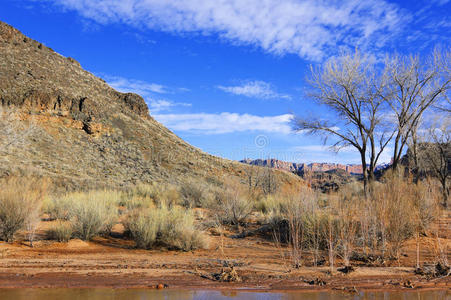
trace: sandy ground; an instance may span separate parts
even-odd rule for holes
[[[328,289],[348,291],[364,290],[435,289],[451,289],[451,277],[433,279],[414,274],[415,258],[415,241],[409,241],[404,249],[400,264],[394,261],[388,266],[368,266],[354,262],[356,270],[349,274],[335,273],[330,275],[328,265],[316,268],[309,266],[308,253],[305,259],[306,265],[298,269],[293,269],[285,249],[277,249],[273,243],[261,236],[254,236],[243,238],[232,238],[233,232],[227,232],[222,236],[211,232],[209,249],[190,252],[167,251],[163,249],[150,251],[134,249],[133,241],[117,238],[95,238],[91,243],[75,239],[63,244],[45,239],[44,229],[48,227],[48,222],[42,222],[38,239],[32,249],[27,242],[9,244],[0,242],[0,288],[37,287],[75,287],[154,288],[159,285],[167,288],[214,289],[288,290],[295,289],[308,291],[313,290]],[[224,270],[229,271],[232,264],[242,282],[224,282],[215,280],[214,275]],[[421,257],[422,261],[433,261],[433,252],[424,249],[432,249],[433,240],[423,237]],[[451,250],[451,239],[442,239],[448,245]],[[447,258],[451,260],[451,252]]]

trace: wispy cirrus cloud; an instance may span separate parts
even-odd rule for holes
[[[277,93],[274,89],[271,84],[263,81],[249,81],[237,86],[217,86],[217,88],[226,92],[237,95],[244,96],[252,98],[267,99],[291,99],[291,96],[284,94]]]
[[[271,53],[280,54],[292,53],[308,59],[317,60],[336,50],[339,46],[364,48],[368,45],[382,47],[391,37],[400,33],[410,16],[397,5],[384,0],[370,0],[362,1],[350,0],[336,1],[298,0],[223,0],[217,1],[195,0],[102,0],[95,1],[87,0],[48,0],[67,10],[74,10],[84,17],[102,24],[118,22],[137,27],[154,29],[177,34],[181,33],[216,34],[224,40],[236,44],[252,45]]]
[[[167,87],[163,85],[155,83],[151,83],[140,80],[126,78],[118,76],[105,75],[104,78],[107,83],[114,88],[119,91],[123,91],[132,92],[138,94],[142,96],[148,95],[150,93],[154,93],[163,94],[168,93]]]
[[[205,134],[220,134],[236,132],[256,131],[287,134],[291,132],[291,123],[292,115],[287,114],[272,116],[259,116],[248,114],[241,114],[235,113],[224,112],[215,114],[204,113],[188,114],[159,114],[153,115],[154,118],[172,130],[186,132]]]
[[[152,114],[158,113],[162,111],[168,111],[172,109],[174,107],[179,106],[190,107],[191,105],[190,103],[180,102],[175,102],[167,100],[161,99],[151,99],[149,100],[148,101],[149,109]]]
[[[162,111],[168,111],[177,106],[191,106],[191,103],[179,102],[175,102],[170,100],[164,99],[160,99],[160,94],[164,94],[173,93],[172,89],[160,84],[154,83],[150,83],[142,80],[130,79],[118,76],[104,75],[103,77],[107,83],[115,89],[121,92],[130,92],[135,93],[143,97],[147,103],[152,114],[161,112]],[[188,89],[180,88],[175,88],[174,91],[183,92],[188,91]],[[159,93],[158,97],[154,96]]]

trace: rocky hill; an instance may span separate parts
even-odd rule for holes
[[[108,86],[103,80],[84,70],[75,59],[62,56],[41,43],[27,37],[16,29],[0,21],[0,98],[2,113],[0,128],[0,176],[11,174],[32,174],[51,178],[56,185],[71,189],[81,189],[124,186],[141,182],[160,181],[175,183],[190,179],[219,183],[226,177],[247,177],[254,167],[208,155],[185,142],[150,116],[147,105],[141,96],[130,93],[121,93]],[[281,181],[292,183],[300,181],[295,176],[281,171],[275,173]]]
[[[305,172],[325,172],[335,170],[344,170],[349,174],[353,174],[358,175],[363,173],[361,165],[355,164],[343,165],[345,164],[325,163],[312,163],[308,164],[302,163],[295,163],[287,162],[275,159],[258,159],[254,160],[247,159],[240,161],[251,165],[263,166],[296,173]]]

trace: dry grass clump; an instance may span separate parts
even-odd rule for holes
[[[48,214],[50,220],[69,220],[70,216],[69,211],[71,200],[69,195],[58,196],[48,197],[44,200],[42,208],[43,213]]]
[[[301,190],[295,190],[283,193],[272,197],[268,197],[261,202],[266,212],[266,216],[267,220],[273,229],[273,237],[276,243],[282,242],[287,243],[290,249],[290,254],[293,264],[296,268],[300,267],[302,263],[302,255],[307,242],[308,231],[307,233],[309,219],[307,217],[314,204],[314,196],[311,190],[306,188]]]
[[[205,187],[199,183],[192,180],[182,184],[180,188],[180,193],[182,202],[182,206],[189,208],[198,207],[202,207],[206,204],[205,195]]]
[[[40,220],[40,211],[43,199],[45,197],[47,186],[47,182],[39,179],[22,177],[10,177],[3,180],[0,184],[2,187],[0,190],[0,235],[1,239],[8,242],[12,241],[16,232],[22,229],[27,229],[31,234],[28,238],[32,244],[35,229]]]
[[[48,214],[51,219],[58,221],[48,232],[49,236],[59,241],[68,241],[73,235],[84,240],[89,240],[99,233],[109,234],[113,225],[117,221],[118,213],[118,206],[121,198],[119,192],[110,190],[100,190],[96,191],[69,193],[64,195],[51,197],[45,203],[43,207],[43,212]]]
[[[54,223],[50,229],[49,228],[48,234],[49,238],[56,240],[59,242],[68,242],[71,238],[73,234],[72,224],[71,223],[66,221],[58,220],[55,224]]]
[[[207,245],[207,241],[202,232],[196,229],[194,223],[194,217],[191,211],[182,208],[178,206],[168,206],[163,204],[159,207],[149,207],[146,209],[132,212],[128,217],[124,225],[126,229],[134,240],[138,248],[150,249],[159,245],[178,250],[188,251],[200,248],[205,248]]]
[[[402,247],[405,241],[413,236],[417,230],[425,230],[431,223],[434,219],[434,211],[437,205],[433,192],[425,182],[413,183],[411,179],[407,179],[395,172],[388,172],[381,183],[371,193],[372,204],[370,213],[374,213],[375,217],[378,221],[378,231],[377,233],[380,238],[380,246],[383,256],[399,258]]]
[[[170,206],[182,203],[180,194],[178,190],[175,186],[168,184],[164,184],[153,182],[149,184],[139,184],[125,192],[122,196],[121,204],[125,206],[131,210],[135,208],[144,207],[149,206],[152,202],[157,205],[159,205],[163,203]]]
[[[74,235],[84,240],[89,240],[99,233],[109,233],[114,223],[117,219],[118,211],[117,207],[119,198],[115,192],[109,191],[90,191],[92,192],[80,193],[74,193],[66,195],[67,199],[64,203],[65,203],[71,222]]]

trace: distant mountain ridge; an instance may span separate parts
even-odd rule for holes
[[[240,161],[240,162],[252,165],[263,166],[286,171],[299,173],[300,172],[325,172],[338,169],[346,171],[348,174],[359,175],[363,173],[361,164],[352,164],[344,165],[346,164],[328,163],[318,163],[316,162],[308,164],[304,163],[298,163],[288,162],[276,159],[245,159]]]

